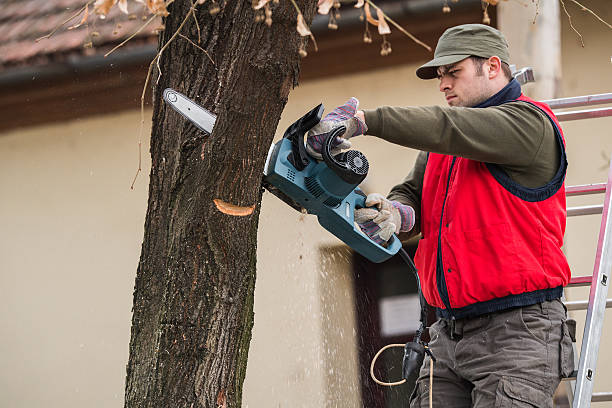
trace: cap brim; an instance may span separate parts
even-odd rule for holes
[[[428,62],[417,69],[416,74],[419,78],[424,79],[432,79],[437,78],[437,67],[453,64],[463,60],[471,56],[470,55],[464,54],[457,54],[455,55],[449,55],[436,58]]]

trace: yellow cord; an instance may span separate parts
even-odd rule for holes
[[[382,352],[389,348],[396,347],[404,347],[404,344],[389,344],[378,351],[371,362],[370,371],[371,378],[378,384],[384,386],[393,386],[400,385],[406,382],[406,378],[399,381],[390,383],[383,382],[379,380],[375,377],[374,370],[375,362]]]
[[[379,356],[387,349],[394,347],[404,347],[404,344],[389,344],[380,349],[376,354],[372,360],[370,368],[370,374],[372,379],[378,384],[384,386],[395,386],[400,385],[406,382],[406,378],[399,381],[389,383],[381,381],[377,379],[374,373],[374,369],[375,363]],[[434,361],[430,357],[429,388],[429,408],[433,408],[433,367]]]

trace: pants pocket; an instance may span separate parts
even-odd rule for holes
[[[496,400],[495,407],[504,408],[552,408],[552,395],[549,395],[535,383],[516,377],[502,377],[498,385],[496,393]]]
[[[518,315],[522,324],[523,328],[528,335],[543,345],[547,345],[549,335],[552,325],[551,321],[548,315],[543,312],[541,304],[533,304],[535,305],[526,306],[518,309]]]
[[[562,336],[560,342],[560,354],[559,358],[560,366],[560,378],[566,378],[570,377],[574,370],[574,356],[573,339],[575,342],[575,334],[573,337],[571,327],[572,321],[567,322],[565,320],[562,324]]]

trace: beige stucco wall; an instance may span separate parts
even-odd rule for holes
[[[122,405],[131,315],[131,298],[142,238],[146,203],[148,170],[140,178],[133,192],[129,187],[138,165],[136,137],[139,122],[137,113],[122,114],[12,132],[0,136],[0,185],[2,190],[0,202],[0,336],[2,343],[0,350],[0,407],[97,407]],[[143,161],[148,168],[146,153]]]
[[[15,407],[52,406],[73,407],[82,406],[101,407],[122,405],[129,336],[133,284],[142,239],[148,180],[148,147],[143,147],[145,166],[134,191],[128,189],[137,166],[138,111],[90,118],[57,125],[18,130],[0,135],[0,296],[3,300],[0,357],[0,405]],[[344,251],[335,238],[318,226],[313,217],[300,215],[266,192],[263,199],[259,233],[258,270],[255,299],[255,324],[244,391],[244,403],[250,407],[359,407],[360,391],[356,376],[357,365],[350,271]],[[444,103],[434,83],[414,80],[414,65],[305,83],[292,92],[277,133],[277,138],[293,120],[323,100],[328,108],[343,103],[349,96],[358,96],[366,109],[383,104],[399,105]],[[611,91],[610,32],[587,16],[573,16],[588,45],[580,49],[567,23],[563,22],[563,96]],[[596,119],[589,124],[565,124],[570,166],[567,179],[569,184],[587,183],[605,179],[607,158],[612,152],[611,119]],[[366,191],[384,191],[403,178],[415,159],[416,152],[372,138],[356,138],[354,146],[367,154],[372,170],[363,186]],[[595,238],[599,222],[593,215],[584,223],[568,221],[567,251],[573,270],[591,272]],[[611,355],[601,352],[599,367],[610,366]],[[603,17],[612,20],[612,6],[605,6]],[[598,373],[596,388],[602,388],[604,375]]]

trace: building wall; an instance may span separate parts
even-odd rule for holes
[[[133,192],[129,188],[137,166],[137,138],[140,115],[136,110],[117,115],[102,116],[56,125],[17,130],[0,135],[0,296],[3,300],[0,357],[0,405],[15,407],[50,406],[118,406],[122,404],[130,330],[132,292],[143,232],[149,170],[148,147],[143,147],[144,168]],[[267,192],[263,197],[258,246],[258,271],[255,299],[255,322],[244,392],[244,406],[254,407],[360,406],[352,290],[352,279],[346,249],[311,216],[300,215]],[[293,91],[279,126],[277,139],[291,122],[321,101],[330,109],[355,95],[366,109],[382,105],[444,104],[435,81],[417,81],[414,76],[415,65],[386,69],[369,73],[307,82]],[[586,47],[581,49],[564,18],[562,96],[611,92],[610,31],[589,16],[574,10],[572,19],[585,38]],[[610,118],[564,125],[569,161],[568,184],[592,183],[606,178],[608,157],[612,153],[611,122]],[[406,175],[417,153],[370,137],[355,138],[354,146],[366,153],[372,167],[363,187],[366,192],[384,192]],[[585,222],[568,221],[567,252],[573,271],[591,273],[595,237],[599,222],[594,215]],[[612,357],[602,350],[595,389],[605,388],[605,370]],[[599,12],[606,21],[612,21],[612,6],[599,1]]]
[[[105,116],[58,125],[18,130],[0,136],[0,296],[2,303],[0,313],[2,346],[0,350],[0,407],[97,407],[122,405],[129,342],[133,286],[142,240],[147,194],[149,160],[145,148],[143,158],[145,169],[132,192],[129,187],[138,165],[136,141],[139,123],[139,113],[130,112],[121,115]]]

